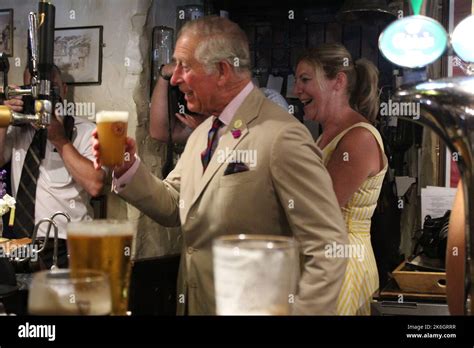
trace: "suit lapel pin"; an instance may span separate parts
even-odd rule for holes
[[[232,135],[234,139],[237,139],[241,136],[241,132],[240,128],[242,127],[242,122],[239,118],[239,120],[236,120],[233,125],[233,129],[231,131]]]

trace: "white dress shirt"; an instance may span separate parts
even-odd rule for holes
[[[57,211],[62,211],[68,213],[73,221],[79,221],[93,218],[93,211],[90,202],[90,196],[85,189],[75,182],[67,170],[61,157],[52,144],[47,140],[45,156],[40,165],[36,191],[35,214],[35,223],[44,218],[48,218]],[[35,132],[32,126],[15,127],[11,125],[8,129],[5,144],[4,156],[5,162],[11,161],[11,176],[12,194],[16,199],[24,161]],[[93,160],[91,134],[95,127],[93,123],[83,119],[75,118],[75,128],[72,143],[81,155],[88,159]],[[55,220],[59,229],[59,238],[66,239],[66,219],[59,215]],[[45,237],[48,223],[43,223],[38,231],[37,237]],[[51,229],[50,235],[51,239],[55,230]],[[15,214],[22,214],[18,209]]]

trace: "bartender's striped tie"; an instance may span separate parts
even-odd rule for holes
[[[216,118],[213,123],[211,128],[208,133],[208,138],[207,147],[201,154],[201,158],[203,166],[203,171],[204,173],[209,163],[213,153],[217,145],[217,141],[218,137],[217,136],[219,128],[223,125],[222,121],[219,120],[219,118]]]
[[[26,155],[22,170],[20,181],[16,197],[17,207],[17,213],[15,217],[14,228],[13,232],[17,236],[31,236],[34,227],[35,217],[35,205],[37,181],[39,174],[39,168],[41,161],[44,156],[44,141],[46,133],[46,129],[41,129],[36,131]]]

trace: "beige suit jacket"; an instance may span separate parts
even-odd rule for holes
[[[296,314],[336,315],[336,304],[346,266],[347,259],[325,257],[325,246],[332,243],[343,244],[348,243],[347,235],[330,177],[322,162],[320,153],[307,129],[281,107],[266,99],[258,89],[254,88],[236,112],[232,122],[221,137],[213,156],[204,174],[200,154],[206,147],[207,137],[212,121],[211,116],[193,132],[175,169],[162,181],[154,176],[141,164],[131,183],[119,193],[122,197],[159,223],[166,226],[182,226],[183,246],[178,284],[178,314],[184,314],[186,301],[189,314],[215,314],[215,306],[212,255],[212,242],[215,237],[230,234],[270,234],[294,236],[299,243],[302,267],[298,291],[293,309]],[[218,151],[233,150],[255,150],[257,155],[257,165],[248,171],[223,176],[228,163],[218,162]],[[235,120],[242,120],[241,136],[236,138],[230,133]]]

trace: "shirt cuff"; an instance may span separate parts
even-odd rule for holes
[[[120,178],[116,178],[114,172],[112,172],[112,178],[113,178],[111,187],[113,192],[118,194],[119,193],[126,188],[126,187],[132,180],[134,176],[137,171],[141,161],[139,157],[135,154],[135,159],[136,159],[134,163]]]

